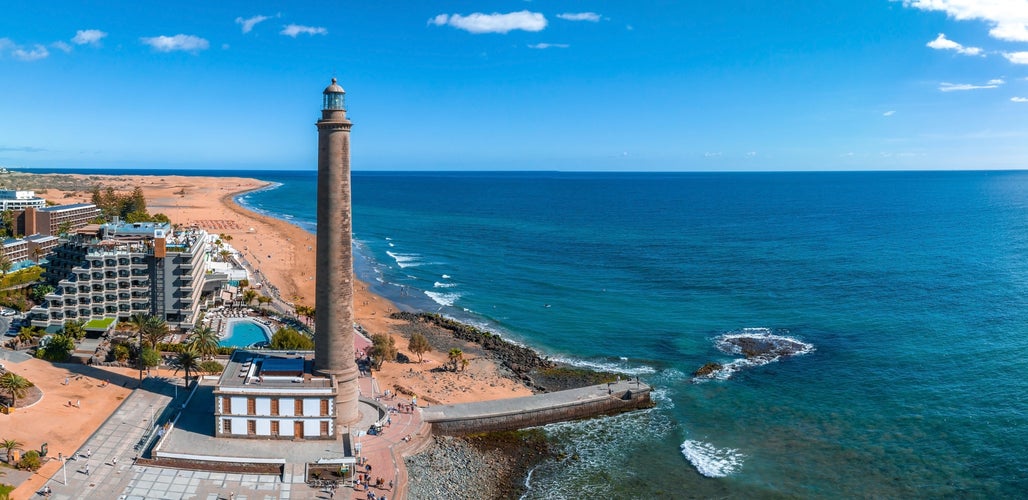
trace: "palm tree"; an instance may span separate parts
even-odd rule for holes
[[[180,369],[184,371],[184,376],[186,387],[189,388],[189,376],[191,372],[197,371],[200,361],[200,357],[194,349],[188,347],[188,349],[178,354],[174,359],[175,371],[176,375]]]
[[[10,271],[13,266],[13,262],[11,260],[6,254],[0,253],[0,271],[2,271],[2,275],[0,275],[0,278],[5,277],[8,272]]]
[[[257,298],[258,303],[260,304],[261,308],[262,315],[266,315],[267,311],[265,307],[273,301],[273,300],[270,296],[262,295]]]
[[[226,249],[224,249],[219,252],[219,256],[220,256],[222,261],[224,262],[228,262],[229,257],[231,256],[231,252]]]
[[[463,360],[463,354],[461,349],[455,348],[450,350],[448,355],[449,363],[453,365],[453,370],[455,373]]]
[[[218,351],[219,343],[220,339],[217,333],[209,326],[203,325],[195,328],[187,343],[190,348],[198,353],[204,359],[209,359],[216,355]]]
[[[36,329],[30,326],[23,326],[18,332],[17,339],[20,343],[31,344],[36,337],[37,333]]]
[[[253,289],[247,289],[243,291],[242,296],[244,304],[249,305],[258,297],[258,292]]]
[[[38,263],[42,256],[46,253],[41,247],[37,246],[36,245],[31,252],[33,259],[36,263]]]
[[[6,459],[7,463],[11,463],[13,451],[23,446],[23,443],[13,439],[4,439],[0,441],[0,448],[5,449],[7,458]]]
[[[142,335],[146,319],[148,315],[141,313],[137,313],[132,315],[126,323],[130,328],[135,330],[138,336],[138,346],[139,376],[140,383],[142,381],[144,365],[142,353],[143,349],[142,340]]]
[[[169,333],[168,325],[164,319],[158,316],[146,315],[140,330],[140,335],[143,341],[149,344],[152,349],[156,350],[159,344]]]
[[[0,377],[0,390],[8,391],[11,396],[11,408],[15,407],[17,399],[25,396],[28,388],[32,387],[35,385],[27,379],[13,372],[8,372]]]

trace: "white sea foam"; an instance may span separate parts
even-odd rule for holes
[[[450,275],[444,274],[440,276],[442,277],[440,278],[445,279],[450,279],[451,277]]]
[[[695,377],[693,381],[700,382],[711,379],[726,380],[742,369],[760,366],[775,362],[786,356],[797,356],[807,354],[815,350],[813,344],[807,343],[793,337],[776,334],[772,329],[763,327],[745,328],[724,334],[714,339],[715,345],[718,349],[727,354],[743,355],[741,347],[732,341],[743,338],[762,340],[775,343],[788,344],[795,350],[789,354],[783,354],[772,352],[735,360],[721,364],[721,368],[703,377]]]
[[[451,283],[435,282],[434,285],[435,288],[450,288],[458,286],[458,284],[456,283]]]
[[[554,361],[577,367],[590,369],[598,371],[604,371],[614,373],[620,373],[628,375],[635,375],[652,374],[656,372],[655,368],[645,365],[631,366],[624,362],[620,363],[600,361],[593,361],[557,356],[549,358]]]
[[[426,291],[424,293],[435,302],[443,306],[453,306],[456,301],[461,297],[461,293],[444,293],[438,292]]]
[[[396,263],[400,268],[415,267],[419,266],[421,263],[419,259],[421,256],[417,254],[411,254],[395,253],[387,250],[386,254],[393,258]]]
[[[736,471],[742,466],[745,456],[736,449],[719,449],[708,443],[694,440],[686,440],[680,446],[681,452],[697,471],[704,476],[715,478],[727,476]]]
[[[388,244],[389,247],[393,247],[395,246],[394,243],[390,242]]]

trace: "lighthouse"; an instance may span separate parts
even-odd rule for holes
[[[317,244],[315,307],[315,371],[332,378],[337,388],[334,413],[337,428],[357,422],[360,418],[358,410],[358,371],[355,358],[354,338],[352,226],[350,163],[350,131],[352,124],[346,117],[345,92],[334,77],[323,93],[322,117],[316,124],[318,131]]]

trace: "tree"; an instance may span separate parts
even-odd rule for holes
[[[0,390],[5,391],[11,395],[11,407],[16,407],[16,399],[25,397],[28,389],[35,385],[27,379],[13,372],[7,372],[0,377]]]
[[[223,263],[224,262],[228,262],[229,258],[232,254],[230,250],[225,249],[221,249],[218,253]]]
[[[0,211],[0,234],[13,236],[15,233],[15,227],[14,223],[15,219],[13,211],[9,210]]]
[[[271,297],[264,295],[262,295],[257,298],[257,300],[261,308],[262,315],[266,315],[267,311],[266,311],[265,307],[273,301]]]
[[[0,278],[6,277],[7,273],[12,269],[14,263],[11,260],[6,254],[0,252],[0,271],[3,274],[0,274]]]
[[[452,366],[452,371],[456,372],[461,365],[462,367],[462,361],[464,361],[463,354],[461,349],[455,348],[449,351],[448,358],[449,359],[448,364]]]
[[[141,371],[143,367],[148,369],[160,365],[162,360],[159,352],[154,349],[145,346],[140,353]]]
[[[124,344],[119,344],[114,345],[112,349],[112,355],[115,360],[119,362],[123,362],[127,360],[130,356],[130,351],[129,347]]]
[[[45,252],[41,247],[37,246],[32,249],[31,253],[34,261],[38,264],[39,261],[46,252]]]
[[[35,471],[39,469],[41,465],[41,462],[39,452],[35,450],[28,450],[22,457],[17,466],[20,469]]]
[[[187,342],[188,345],[200,355],[202,359],[206,360],[211,358],[217,354],[220,340],[218,334],[210,326],[202,325],[195,328]]]
[[[85,321],[81,320],[66,320],[63,328],[64,334],[75,339],[80,340],[84,338],[86,333],[85,328],[84,330]]]
[[[185,384],[188,389],[189,386],[189,377],[191,373],[195,373],[199,367],[201,359],[199,354],[194,349],[187,349],[177,355],[174,359],[175,373],[177,373],[180,369],[184,371]]]
[[[414,333],[411,337],[408,344],[408,349],[413,353],[418,356],[419,363],[423,362],[423,354],[427,352],[431,351],[431,347],[426,337],[419,333]]]
[[[54,291],[54,287],[51,285],[43,283],[35,286],[32,290],[31,294],[33,301],[39,304],[45,301],[46,296]]]
[[[5,449],[6,453],[6,462],[10,463],[12,459],[13,452],[23,446],[23,443],[13,439],[4,439],[0,441],[0,448]]]
[[[71,221],[63,221],[58,226],[58,235],[65,235],[70,232],[71,228]]]
[[[42,339],[36,353],[36,357],[42,359],[55,362],[62,362],[66,360],[74,350],[75,346],[73,337],[66,334],[58,333]]]
[[[159,316],[145,315],[142,319],[142,324],[140,328],[140,336],[143,342],[149,345],[153,349],[157,349],[158,344],[168,335],[168,326],[165,320]]]
[[[17,336],[18,341],[27,344],[31,344],[34,339],[38,336],[39,331],[35,327],[29,326],[22,326]]]
[[[162,213],[156,213],[150,218],[155,222],[166,223],[170,223],[170,218],[166,215]]]
[[[249,305],[257,298],[258,294],[257,290],[251,289],[247,289],[243,291],[242,296],[244,304]]]
[[[292,328],[284,327],[273,333],[270,343],[270,348],[280,350],[311,350],[315,347],[312,339]]]
[[[398,353],[393,337],[387,334],[372,334],[372,345],[369,353],[371,357],[376,369],[380,369],[382,365],[386,361],[395,361]]]

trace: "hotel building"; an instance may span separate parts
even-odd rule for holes
[[[111,223],[99,225],[99,230],[93,233],[81,231],[54,248],[42,277],[55,288],[42,304],[30,310],[28,316],[32,325],[46,328],[62,326],[67,319],[86,320],[108,318],[123,320],[140,313],[161,317],[173,328],[191,328],[198,317],[204,277],[204,258],[207,246],[206,233],[198,229],[173,235],[169,223]]]

